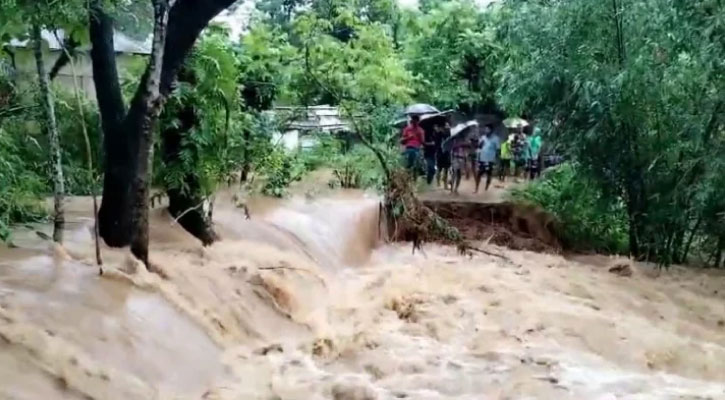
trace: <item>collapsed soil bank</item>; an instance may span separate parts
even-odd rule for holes
[[[562,244],[556,233],[556,225],[554,217],[542,210],[534,206],[509,202],[495,203],[478,203],[454,201],[427,201],[423,203],[459,230],[466,239],[473,241],[483,241],[517,250],[529,250],[539,252],[556,253],[562,251]]]

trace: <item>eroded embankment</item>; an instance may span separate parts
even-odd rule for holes
[[[550,215],[537,207],[510,202],[494,203],[482,203],[447,201],[427,201],[423,203],[430,208],[460,231],[466,239],[477,242],[482,241],[516,250],[525,250],[555,253],[562,250],[561,241],[557,238],[555,219]]]

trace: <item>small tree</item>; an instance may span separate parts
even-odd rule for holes
[[[53,240],[58,243],[63,243],[63,233],[65,221],[64,216],[64,208],[63,204],[65,192],[61,159],[61,148],[55,115],[55,108],[53,99],[49,84],[49,79],[43,58],[41,28],[40,21],[41,11],[37,5],[35,19],[32,26],[32,38],[40,91],[39,94],[43,118],[43,125],[49,140],[49,145],[50,164],[52,173],[54,206],[54,218]]]

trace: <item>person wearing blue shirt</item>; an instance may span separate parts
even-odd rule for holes
[[[478,162],[478,170],[476,175],[475,188],[475,193],[478,193],[482,176],[486,173],[486,181],[485,190],[489,189],[491,183],[494,166],[499,155],[500,147],[500,139],[494,133],[491,125],[486,125],[483,130],[483,135],[479,141]]]

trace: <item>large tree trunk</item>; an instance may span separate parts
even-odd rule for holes
[[[54,103],[49,85],[49,80],[43,57],[42,46],[41,27],[37,22],[32,25],[32,35],[34,46],[34,53],[39,82],[41,107],[43,115],[43,124],[49,140],[50,162],[54,194],[54,221],[53,240],[58,243],[63,243],[64,215],[63,203],[64,197],[64,183],[61,159],[61,152],[59,136],[55,115]]]
[[[131,186],[137,151],[128,140],[132,134],[123,131],[122,126],[126,112],[121,92],[116,63],[113,34],[113,21],[104,11],[101,5],[101,0],[91,0],[89,14],[90,36],[92,44],[91,54],[93,69],[93,75],[103,131],[105,163],[102,203],[99,212],[99,233],[109,246],[120,247],[129,245],[131,240],[131,216],[130,212]]]
[[[109,245],[119,247],[131,244],[134,252],[144,261],[148,261],[148,230],[148,199],[144,199],[148,193],[152,133],[163,101],[173,88],[173,84],[185,58],[201,32],[215,16],[234,2],[234,0],[179,0],[175,2],[154,0],[155,10],[159,6],[168,11],[162,20],[155,18],[155,32],[154,49],[151,60],[132,102],[127,116],[125,112],[118,77],[113,42],[113,20],[102,11],[101,0],[90,0],[90,19],[94,78],[104,131],[105,170],[103,199],[99,215],[100,234]],[[165,41],[156,34],[164,33]],[[159,28],[159,22],[163,22],[163,32]]]

